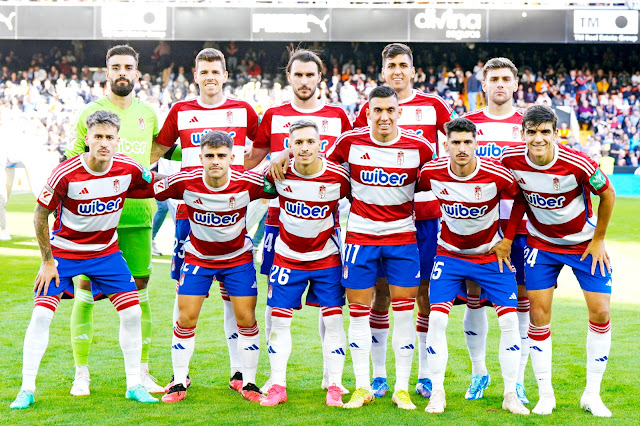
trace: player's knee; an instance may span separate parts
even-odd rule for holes
[[[236,312],[236,321],[238,326],[241,327],[250,327],[254,325],[256,321],[254,312]]]
[[[519,325],[518,318],[516,312],[510,312],[503,315],[499,316],[498,321],[501,332],[514,332],[518,330]]]
[[[599,324],[604,324],[608,322],[610,318],[610,311],[608,306],[603,306],[596,309],[589,309],[589,321]]]
[[[183,328],[191,328],[196,326],[197,322],[197,316],[184,314],[181,313],[179,317],[178,322],[179,326]]]
[[[125,321],[131,323],[140,322],[141,320],[142,312],[141,308],[139,304],[135,304],[124,309],[119,310],[118,313],[121,319],[121,321]]]
[[[54,314],[54,311],[48,308],[41,306],[36,306],[33,311],[31,321],[36,327],[41,328],[49,328],[51,322]]]
[[[148,285],[149,279],[149,277],[144,277],[142,278],[134,278],[136,285],[137,289],[139,290],[146,289]]]
[[[530,321],[534,326],[539,327],[549,325],[551,317],[551,312],[550,308],[548,309],[544,309],[540,307],[534,308],[532,307],[530,311]]]
[[[429,316],[429,328],[434,331],[439,330],[441,331],[447,329],[448,319],[448,315],[442,312],[438,311],[432,311]]]
[[[387,311],[391,302],[391,298],[388,285],[385,280],[377,284],[374,289],[373,296],[372,305],[372,309],[378,311]]]

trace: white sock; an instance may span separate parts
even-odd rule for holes
[[[127,389],[130,389],[141,384],[141,376],[140,363],[142,348],[141,325],[141,309],[138,303],[120,310],[118,312],[120,319],[120,326],[119,339],[124,359]]]
[[[318,330],[321,342],[322,351],[323,359],[323,379],[328,376],[328,369],[327,360],[325,354],[325,338],[326,330],[323,318],[322,307],[318,312]]]
[[[599,324],[589,321],[589,329],[586,342],[587,354],[587,360],[586,367],[587,369],[586,392],[599,394],[603,375],[606,369],[608,359],[611,345],[611,328],[610,321],[604,324]]]
[[[344,331],[342,307],[322,307],[321,312],[325,331],[323,348],[324,356],[328,371],[327,372],[328,385],[341,385],[346,353],[346,336]]]
[[[486,354],[486,343],[488,331],[488,324],[485,307],[472,309],[465,305],[465,312],[463,321],[463,325],[465,334],[465,339],[472,364],[472,375],[488,375],[485,362]],[[471,303],[471,296],[469,296],[470,301]]]
[[[426,342],[428,329],[429,319],[427,315],[424,315],[418,312],[416,322],[416,332],[418,339],[418,379],[430,378],[428,359],[426,349]]]
[[[174,380],[174,384],[181,383],[186,388],[186,382],[189,369],[190,360],[194,352],[195,344],[195,331],[196,327],[181,327],[177,322],[174,328],[172,340],[171,353],[173,368]]]
[[[372,310],[369,318],[371,333],[371,360],[373,368],[373,378],[387,378],[386,363],[387,344],[390,324],[388,311],[374,311]]]
[[[270,366],[271,366],[271,376],[272,384],[276,384],[281,386],[286,387],[286,371],[288,362],[292,349],[291,327],[293,311],[292,309],[287,309],[273,308],[272,313],[272,324],[268,350]]]
[[[551,337],[550,324],[539,328],[530,323],[529,330],[529,340],[531,364],[538,384],[539,394],[549,393],[553,393],[552,380],[552,341]]]
[[[411,370],[414,351],[415,339],[415,332],[413,314],[415,302],[415,298],[396,298],[391,300],[394,318],[394,324],[392,340],[392,346],[395,354],[396,372],[396,379],[394,391],[408,391],[409,381]]]
[[[518,373],[517,383],[524,383],[524,378],[529,356],[529,347],[528,330],[530,319],[529,313],[530,307],[529,298],[518,298],[518,309],[517,313],[521,343],[520,345],[521,353],[520,363]]]
[[[428,355],[428,359],[431,376],[433,391],[444,391],[444,385],[445,373],[448,360],[448,346],[446,334],[446,330],[448,323],[449,315],[443,312],[431,310],[429,317],[429,330],[427,334],[426,346]]]
[[[46,303],[52,303],[56,305],[52,309],[47,305],[40,304],[41,297],[37,298],[30,322],[26,331],[24,341],[23,352],[22,385],[20,389],[35,392],[35,385],[37,373],[43,356],[47,348],[49,339],[49,329],[58,301],[57,297],[49,296],[44,296],[43,299],[47,298]]]
[[[516,382],[520,359],[520,347],[521,341],[518,328],[518,317],[516,312],[509,312],[499,316],[498,321],[500,328],[501,334],[499,346],[499,358],[504,384],[504,394],[516,392]]]
[[[238,350],[237,340],[238,338],[238,329],[232,304],[230,300],[223,298],[224,328],[226,341],[227,343],[230,362],[230,375],[233,376],[236,372],[241,370],[242,364]]]
[[[271,314],[272,316],[272,307],[271,307],[267,305],[265,308],[265,331],[266,341],[267,347],[269,344],[269,337],[271,333],[272,322]]]
[[[371,349],[371,331],[369,323],[370,306],[352,303],[349,304],[350,314],[350,321],[348,329],[348,334],[349,344],[356,383],[356,388],[363,388],[367,390],[371,390],[370,384],[369,365],[369,360]]]
[[[238,338],[238,351],[240,355],[242,363],[243,387],[249,383],[256,384],[256,374],[259,357],[260,347],[260,339],[258,326],[256,321],[252,327],[244,327],[238,326],[239,337]]]

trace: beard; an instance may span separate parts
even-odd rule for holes
[[[132,81],[124,79],[119,79],[111,82],[110,83],[111,90],[115,95],[119,96],[124,97],[130,94],[134,87],[134,85]],[[120,81],[125,81],[129,84],[123,86],[116,84]]]
[[[310,95],[306,96],[303,96],[299,91],[294,89],[294,95],[299,99],[302,101],[306,101],[312,98],[316,95],[317,91],[317,87],[313,88],[308,87],[310,88],[307,89],[312,89],[314,90],[310,90]]]

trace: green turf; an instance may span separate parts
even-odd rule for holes
[[[0,248],[16,248],[15,253],[2,256],[3,271],[0,295],[4,307],[0,320],[0,343],[3,353],[0,362],[0,370],[4,391],[0,397],[0,419],[1,424],[70,423],[103,424],[191,423],[334,424],[407,424],[421,422],[476,424],[639,424],[640,416],[635,403],[640,390],[636,369],[640,362],[638,347],[640,320],[637,304],[615,304],[612,308],[613,344],[603,386],[603,399],[615,416],[609,420],[595,419],[578,407],[585,380],[585,338],[587,330],[586,309],[583,302],[557,299],[554,304],[554,383],[558,406],[551,416],[516,417],[501,410],[502,383],[496,352],[499,335],[495,312],[489,312],[488,366],[493,382],[481,401],[465,401],[463,396],[468,384],[470,366],[462,331],[462,308],[453,308],[448,331],[450,357],[446,376],[447,410],[443,415],[433,416],[423,413],[427,401],[413,395],[418,411],[404,412],[392,406],[390,394],[372,405],[353,411],[324,407],[324,392],[320,390],[321,368],[320,342],[317,333],[317,308],[307,308],[294,314],[294,346],[288,373],[288,403],[272,408],[245,401],[226,386],[229,376],[226,345],[222,328],[222,305],[217,295],[206,301],[196,335],[196,350],[189,370],[194,383],[184,403],[144,405],[126,400],[123,362],[117,339],[117,315],[108,301],[99,302],[95,309],[95,336],[90,359],[92,396],[78,399],[69,395],[74,372],[68,325],[72,304],[62,300],[52,323],[49,346],[41,365],[35,404],[26,411],[10,410],[8,406],[19,389],[23,338],[32,310],[31,286],[40,261],[32,252],[23,250],[37,248],[26,219],[23,229],[11,230],[23,236],[9,243],[0,243]],[[151,371],[163,385],[171,378],[171,316],[175,286],[168,277],[168,264],[155,262],[150,294],[154,318],[155,337],[152,346]],[[638,206],[635,199],[619,199],[611,229],[613,235],[615,229],[628,229],[628,217]],[[20,195],[11,199],[10,211],[33,211],[33,196]],[[266,379],[269,366],[266,352],[262,350],[258,374],[259,385]],[[538,399],[530,365],[526,377],[526,385],[533,403]],[[345,368],[345,385],[353,391],[354,382],[349,354]],[[258,321],[262,329],[266,291],[259,296]],[[388,371],[393,372],[393,353],[389,344]],[[415,383],[417,361],[415,361],[411,383]],[[265,289],[264,279],[260,276],[259,289]]]

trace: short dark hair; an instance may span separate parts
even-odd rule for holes
[[[317,133],[319,134],[319,130],[317,124],[313,121],[309,119],[300,119],[291,124],[289,128],[289,135],[291,136],[294,131],[297,130],[304,128],[314,128]]]
[[[516,79],[518,76],[518,69],[510,59],[503,57],[496,57],[490,59],[484,66],[482,70],[484,79],[485,78],[489,70],[499,69],[504,68],[508,68],[513,74]]]
[[[234,141],[232,137],[226,132],[218,130],[214,130],[206,133],[202,138],[200,144],[201,150],[205,147],[213,148],[226,147],[231,151],[234,145]]]
[[[120,120],[118,116],[114,113],[109,111],[103,110],[98,110],[87,117],[85,122],[87,129],[89,129],[97,125],[110,125],[114,127],[119,131],[120,129]]]
[[[528,127],[536,127],[544,123],[551,123],[554,132],[555,132],[557,125],[558,118],[555,112],[549,107],[545,105],[534,105],[527,108],[524,113],[522,121],[522,127],[524,131]]]
[[[413,57],[411,49],[407,45],[400,43],[393,43],[386,45],[382,52],[382,58],[383,66],[387,59],[391,59],[399,55],[405,54],[409,57],[412,67],[413,65]]]
[[[137,68],[138,65],[139,55],[137,51],[128,45],[117,45],[112,47],[107,51],[106,58],[106,64],[112,56],[119,55],[125,55],[132,56],[135,60]]]
[[[475,140],[477,131],[476,125],[473,122],[466,118],[456,118],[446,123],[445,124],[445,129],[447,137],[453,132],[469,132],[473,134],[473,137]]]
[[[286,67],[286,72],[290,73],[292,65],[294,61],[300,61],[306,63],[313,62],[317,65],[318,69],[318,74],[322,73],[323,66],[323,62],[317,54],[312,51],[304,49],[289,50],[289,60]]]
[[[387,86],[378,86],[372,90],[371,91],[369,95],[368,100],[370,103],[373,98],[383,98],[394,97],[398,100],[398,97],[394,90],[391,87]]]
[[[218,61],[222,64],[223,72],[226,71],[226,63],[225,58],[223,54],[220,50],[212,48],[205,48],[198,53],[195,59],[196,68],[199,61],[213,62]]]

